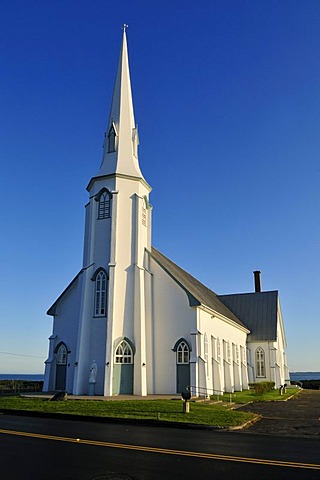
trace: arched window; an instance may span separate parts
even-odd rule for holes
[[[120,344],[117,347],[115,351],[115,364],[132,364],[133,362],[133,351],[128,341],[124,340],[122,340]]]
[[[145,196],[142,198],[141,205],[141,217],[142,225],[147,226],[148,220],[148,211],[150,207],[150,205],[147,196]]]
[[[238,345],[237,345],[234,343],[232,343],[232,350],[233,362],[237,364],[239,364],[239,350]]]
[[[189,356],[190,352],[189,347],[185,341],[181,341],[177,347],[176,354],[177,365],[178,364],[189,364]]]
[[[246,364],[246,352],[244,347],[242,346],[240,346],[241,354],[241,362],[244,364]]]
[[[204,339],[204,358],[207,363],[208,361],[208,340],[207,335],[205,332]]]
[[[264,350],[260,347],[259,346],[256,350],[256,376],[259,377],[264,377],[266,376],[265,367],[265,355]]]
[[[147,211],[145,199],[143,199],[142,208],[142,225],[147,226]]]
[[[230,341],[223,340],[223,348],[224,360],[229,363],[231,362],[231,354]]]
[[[101,219],[110,218],[110,200],[111,200],[109,191],[105,190],[95,199],[99,202],[98,207],[98,219]]]
[[[133,129],[132,137],[133,147],[133,153],[136,158],[138,157],[138,150],[139,140],[138,131],[137,127]]]
[[[114,125],[115,124],[112,124],[109,130],[108,137],[108,153],[111,153],[116,151],[116,131]]]
[[[217,361],[220,362],[221,356],[221,346],[219,336],[217,339]]]
[[[236,363],[239,364],[239,360],[240,358],[239,353],[239,349],[237,345],[235,345],[235,353]]]
[[[66,344],[61,343],[56,353],[56,364],[59,365],[66,365],[67,361],[67,349],[65,345]]]
[[[107,281],[108,279],[106,273],[102,270],[100,270],[95,279],[95,316],[106,316],[107,296]]]

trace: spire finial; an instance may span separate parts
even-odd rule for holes
[[[126,24],[122,24],[124,25],[120,28],[122,28],[125,34],[127,27],[128,29],[128,25]]]

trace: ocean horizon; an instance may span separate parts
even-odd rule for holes
[[[0,380],[12,380],[37,381],[44,381],[44,374],[0,374]],[[316,380],[320,380],[320,372],[300,371],[296,371],[294,372],[290,372],[290,381]]]
[[[39,381],[43,381],[44,379],[44,374],[0,374],[0,380],[13,380],[32,381],[36,382]]]
[[[313,380],[320,380],[320,372],[303,372],[297,371],[299,372],[290,372],[290,380],[293,381]]]

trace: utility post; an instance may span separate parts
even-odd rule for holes
[[[191,397],[191,392],[188,390],[187,390],[181,393],[181,394],[183,401],[184,399],[183,406],[183,413],[189,413],[190,409],[189,411],[190,406],[189,401]]]

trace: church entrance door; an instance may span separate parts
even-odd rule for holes
[[[113,394],[117,395],[118,394],[133,394],[133,364],[129,365],[121,364],[114,364],[113,387]]]
[[[56,385],[55,389],[64,391],[66,387],[66,365],[57,365],[56,370]]]
[[[56,376],[55,389],[64,391],[66,388],[66,381],[67,359],[67,349],[65,345],[66,344],[61,343],[56,352]]]
[[[191,386],[190,385],[190,363],[189,365],[190,350],[188,344],[182,339],[178,345],[176,350],[177,376],[177,393],[187,392],[187,387]]]
[[[190,385],[190,368],[189,364],[183,365],[178,363],[177,368],[177,393],[181,393],[187,391],[187,387],[191,386]]]
[[[115,354],[115,358],[113,370],[113,395],[122,394],[133,394],[133,352],[131,347],[129,343],[125,340],[123,340],[116,349]]]

